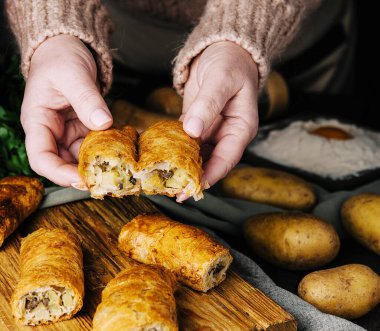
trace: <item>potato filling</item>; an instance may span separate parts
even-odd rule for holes
[[[75,299],[72,291],[63,287],[51,286],[48,287],[40,288],[28,293],[20,299],[19,307],[21,308],[26,324],[38,324],[39,321],[52,321],[57,319],[63,315],[71,313],[75,308]]]
[[[209,274],[215,276],[219,273],[224,269],[225,265],[221,263],[218,264],[213,268],[209,270]]]
[[[184,170],[175,168],[170,170],[160,170],[156,169],[149,173],[146,178],[142,182],[142,186],[143,190],[152,191],[169,189],[182,190],[189,184],[187,173]]]
[[[131,189],[136,184],[136,180],[129,169],[127,169],[126,165],[121,162],[119,158],[104,160],[99,156],[97,156],[94,163],[89,167],[89,185],[93,187],[97,190],[101,190],[107,192],[114,192],[126,190]]]
[[[213,263],[213,264],[208,270],[207,274],[205,274],[205,278],[206,288],[209,289],[220,283],[226,276],[227,269],[228,269],[232,261],[232,257],[229,255],[225,255],[227,256],[223,256]]]

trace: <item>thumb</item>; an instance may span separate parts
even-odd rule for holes
[[[229,100],[233,97],[236,92],[233,89],[230,82],[226,82],[222,77],[218,77],[208,75],[203,80],[198,93],[194,99],[194,100],[186,112],[183,119],[183,126],[185,131],[192,137],[197,138],[201,136],[203,132],[206,132],[211,126],[217,117],[222,111]]]
[[[112,116],[105,101],[98,90],[97,87],[90,77],[87,79],[83,79],[72,84],[62,91],[66,98],[73,108],[81,122],[90,130],[103,130],[109,128],[113,122]]]

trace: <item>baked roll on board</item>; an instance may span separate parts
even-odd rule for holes
[[[182,127],[182,121],[167,120],[158,122],[142,133],[139,139],[139,155],[138,172],[136,176],[141,179],[141,187],[145,194],[163,194],[171,197],[181,193],[191,196],[196,200],[203,198],[201,179],[202,179],[202,160],[200,154],[200,147],[197,141],[186,134]]]
[[[162,214],[148,214],[137,216],[123,227],[118,239],[119,243],[119,248],[127,253],[129,257],[143,263],[160,265],[171,271],[177,276],[178,280],[194,289],[205,292],[217,285],[225,279],[227,270],[232,262],[232,257],[228,249],[214,240],[212,237],[200,229],[174,221]]]
[[[121,272],[112,280],[111,280],[102,293],[102,300],[97,309],[93,321],[93,331],[125,331],[130,330],[137,331],[174,331],[178,330],[176,314],[176,307],[174,293],[176,285],[175,276],[163,268],[158,266],[138,264],[129,267]]]
[[[44,191],[43,185],[38,179],[24,176],[12,176],[10,177],[6,177],[0,180],[0,247],[1,247],[5,239],[16,230],[19,225],[31,214],[36,210],[43,197]]]
[[[20,252],[20,279],[11,298],[13,315],[25,325],[34,325],[47,324],[58,321],[69,319],[81,309],[83,303],[84,289],[83,260],[81,248],[78,240],[64,230],[56,229],[39,229],[22,240]]]
[[[133,176],[137,162],[136,146],[137,140],[137,131],[128,125],[121,129],[110,129],[103,131],[91,131],[84,140],[80,148],[78,170],[81,177],[86,185],[89,189],[93,198],[103,199],[104,195],[110,195],[114,197],[120,197],[133,194],[139,194],[140,190],[140,181]]]

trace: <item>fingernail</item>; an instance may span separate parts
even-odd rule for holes
[[[112,121],[112,117],[104,110],[102,109],[98,109],[94,111],[93,111],[90,116],[90,120],[93,125],[97,127],[102,127]]]
[[[200,137],[202,133],[204,128],[204,124],[202,120],[200,118],[196,117],[190,117],[190,118],[184,125],[184,130],[191,136],[195,138],[196,138]]]
[[[188,196],[184,193],[179,193],[176,198],[176,202],[179,203],[181,203],[189,198],[189,196]]]
[[[207,180],[203,178],[202,179],[202,188],[205,190],[209,189],[211,187]]]
[[[88,191],[88,187],[84,184],[86,183],[80,182],[75,182],[77,183],[72,183],[71,186],[76,189],[83,191]]]

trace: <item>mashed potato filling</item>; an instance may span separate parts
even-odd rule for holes
[[[45,286],[47,287],[38,288],[30,292],[22,297],[19,302],[19,308],[22,313],[25,324],[36,325],[43,321],[54,321],[64,315],[72,312],[75,308],[76,304],[74,294],[71,290],[63,287],[51,286]]]
[[[122,194],[124,192],[133,188],[136,183],[136,179],[134,178],[132,173],[124,163],[118,158],[108,158],[106,161],[99,156],[97,156],[94,163],[91,164],[88,169],[88,183],[92,189],[95,193],[104,195],[108,193]]]

